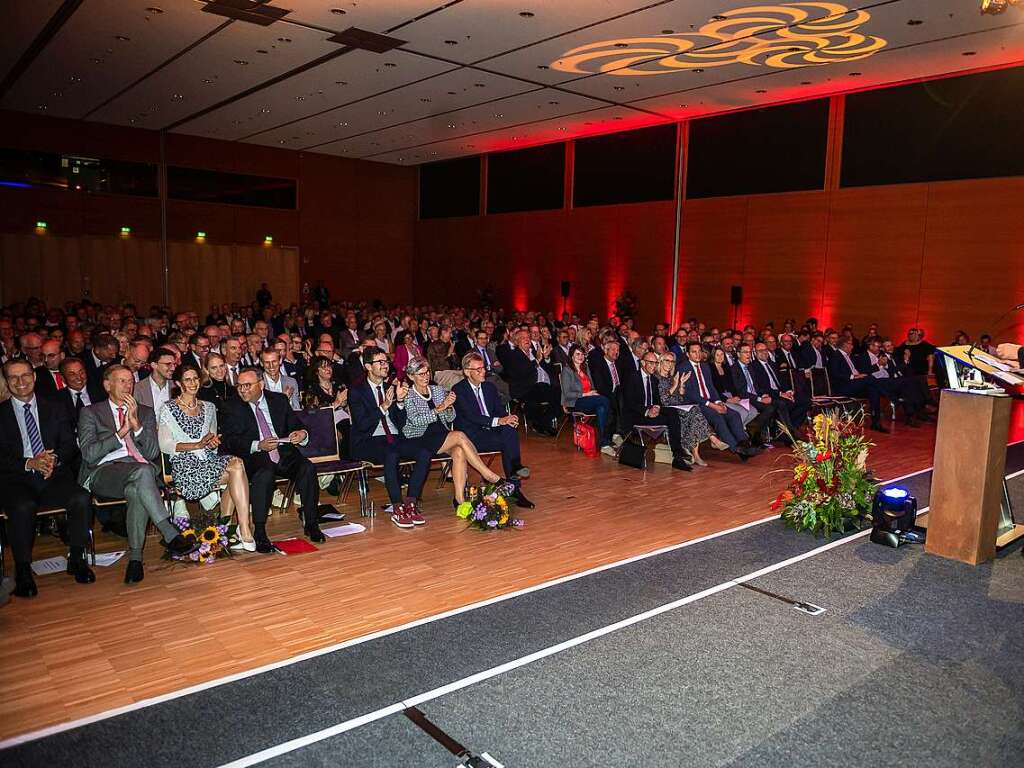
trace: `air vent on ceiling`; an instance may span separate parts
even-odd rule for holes
[[[375,33],[355,27],[351,27],[327,39],[331,42],[339,43],[350,47],[369,51],[380,54],[404,45],[407,41]]]
[[[268,26],[290,13],[290,10],[275,7],[258,0],[212,0],[204,5],[203,11],[237,20],[256,24],[262,26]]]

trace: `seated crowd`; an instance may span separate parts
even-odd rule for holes
[[[15,561],[16,596],[37,594],[31,566],[38,511],[61,507],[67,514],[62,533],[70,547],[67,570],[80,584],[95,581],[84,555],[93,512],[90,497],[125,502],[97,507],[99,521],[128,538],[127,584],[143,580],[142,549],[150,522],[173,553],[189,553],[199,544],[172,524],[161,494],[161,453],[181,497],[238,516],[237,550],[273,553],[266,526],[277,479],[288,478],[297,490],[305,536],[323,542],[317,511],[320,487],[315,467],[300,449],[310,440],[300,411],[332,408],[342,457],[378,466],[383,473],[392,521],[402,529],[424,525],[419,500],[432,463],[440,456],[451,459],[455,507],[464,500],[469,467],[487,482],[511,481],[520,506],[532,507],[521,486],[531,471],[520,461],[519,420],[541,436],[556,437],[560,419],[576,414],[593,416],[601,452],[611,456],[637,425],[665,427],[676,470],[707,466],[699,447],[704,441],[745,461],[776,441],[788,442],[802,432],[818,381],[829,380],[833,394],[866,400],[872,428],[885,431],[880,400],[901,404],[907,425],[931,418],[927,377],[933,372],[934,349],[916,328],[897,346],[874,327],[861,339],[850,328],[818,330],[816,321],[720,330],[691,318],[672,333],[663,322],[644,336],[628,318],[563,315],[451,307],[401,307],[333,302],[319,291],[301,306],[277,306],[265,286],[252,306],[214,305],[203,321],[193,312],[103,306],[87,301],[49,308],[37,299],[0,310],[0,503],[7,519],[6,534]],[[500,452],[502,474],[492,471],[479,454]],[[404,496],[401,465],[409,470]]]

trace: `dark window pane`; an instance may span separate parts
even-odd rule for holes
[[[696,120],[690,124],[687,176],[687,198],[698,198],[820,189],[824,187],[825,159],[827,142],[829,103],[827,98]]]
[[[61,189],[83,192],[91,192],[154,197],[158,195],[156,166],[152,164],[116,161],[72,155],[8,149],[0,149],[0,185],[12,187],[28,187]]]
[[[492,154],[488,156],[487,213],[499,213],[562,208],[564,195],[565,144],[557,143],[522,150]]]
[[[421,165],[419,173],[420,191],[420,217],[424,219],[479,215],[480,209],[480,156],[475,156]]]
[[[1024,91],[1024,68],[1017,68],[925,82],[849,95],[846,99],[841,180],[842,186],[856,186],[1024,175],[1024,109],[1021,105],[1021,95]]]
[[[577,207],[674,199],[674,178],[676,143],[676,123],[643,129],[576,140],[575,146],[573,204]]]
[[[168,170],[168,196],[173,199],[288,209],[296,208],[296,182],[292,179],[264,177],[170,166]]]

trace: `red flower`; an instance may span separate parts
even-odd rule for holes
[[[820,463],[827,460],[832,458],[832,454],[831,449],[827,451],[816,456],[816,461]]]

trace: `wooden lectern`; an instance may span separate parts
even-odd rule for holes
[[[941,395],[927,526],[926,552],[975,565],[994,558],[1002,497],[1007,443],[1012,400],[1008,397],[946,389]]]

